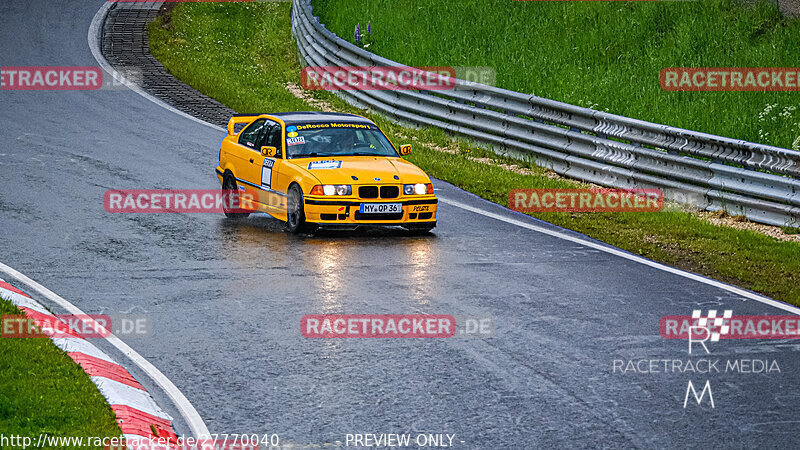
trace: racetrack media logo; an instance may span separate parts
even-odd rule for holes
[[[661,319],[659,326],[662,337],[669,339],[686,339],[689,358],[668,358],[614,359],[612,365],[612,373],[625,375],[638,374],[682,374],[692,376],[700,375],[706,377],[704,382],[696,383],[690,378],[682,391],[683,409],[689,406],[690,393],[699,407],[706,402],[712,409],[717,408],[713,390],[720,388],[718,383],[712,390],[712,381],[717,374],[754,375],[758,376],[782,373],[777,360],[738,357],[722,359],[713,357],[711,348],[726,339],[783,338],[790,337],[787,333],[787,328],[792,330],[792,337],[800,336],[800,319],[796,316],[733,316],[732,310],[710,310],[704,315],[702,310],[693,310],[692,316],[666,316]],[[730,386],[729,381],[721,386]]]
[[[673,68],[663,68],[659,76],[661,88],[666,91],[800,91],[800,68],[726,68],[722,67],[710,68]]]
[[[524,212],[653,212],[662,210],[664,203],[663,191],[656,189],[635,189],[631,190],[621,189],[515,189],[509,192],[509,207],[515,211]]]
[[[209,190],[107,190],[104,195],[104,209],[110,213],[220,213],[224,212],[235,213],[247,213],[256,211],[256,197],[252,194],[235,190],[226,190],[213,189]]]
[[[454,67],[404,67],[382,66],[359,67],[353,66],[309,66],[301,69],[301,85],[309,90],[448,90],[453,88],[456,83],[456,75]]]

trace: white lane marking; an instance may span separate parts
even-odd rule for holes
[[[800,315],[800,309],[790,305],[720,282],[664,265],[626,252],[601,245],[565,234],[557,232],[478,209],[456,201],[446,199],[438,198],[445,203],[479,214],[532,230],[593,248],[665,271],[731,292],[738,295],[796,314]],[[116,78],[124,80],[123,76],[114,71],[101,55],[98,43],[98,32],[107,10],[111,6],[108,2],[98,12],[92,22],[89,33],[89,43],[96,60],[106,71],[114,73]],[[225,132],[226,130],[180,111],[152,96],[136,86],[126,83],[131,89],[160,106],[203,124]]]
[[[178,388],[157,368],[115,335],[108,332],[106,340],[126,356],[154,381],[170,398],[190,428],[195,438],[201,438],[209,436],[209,430],[195,408]],[[87,314],[66,300],[20,272],[0,262],[0,270],[27,285],[46,298],[60,306],[73,315],[88,316]],[[87,318],[91,326],[101,331],[102,334],[106,334],[106,329],[99,323]]]
[[[128,79],[121,73],[115,70],[107,61],[101,53],[99,40],[102,27],[106,15],[108,11],[114,3],[110,1],[105,3],[98,11],[93,18],[88,31],[88,43],[92,54],[102,69],[116,80],[141,96],[166,109],[183,117],[212,128],[218,131],[227,133],[227,130],[223,128],[205,121],[179,110],[146,92],[140,87]]]
[[[748,299],[754,300],[794,314],[800,314],[800,308],[757,294],[714,280],[678,269],[605,245],[593,242],[571,235],[521,221],[490,212],[439,196],[439,201],[462,209],[524,228],[572,242],[598,250],[639,263],[711,286],[719,288]]]

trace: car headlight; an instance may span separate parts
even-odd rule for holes
[[[351,195],[352,190],[350,185],[323,185],[322,187],[323,195],[330,196],[337,196],[335,195],[342,196]]]
[[[425,184],[420,183],[416,184],[408,184],[404,185],[404,195],[418,195],[433,194],[433,189],[432,184]]]

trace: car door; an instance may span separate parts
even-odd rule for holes
[[[261,146],[268,146],[277,148],[277,153],[275,157],[261,157],[261,170],[259,176],[258,183],[262,190],[261,197],[261,203],[272,209],[281,211],[285,210],[284,196],[286,189],[279,184],[278,176],[283,160],[282,125],[276,122],[267,119],[259,137],[257,148],[260,150]]]
[[[266,124],[266,119],[257,119],[240,132],[236,146],[236,151],[231,153],[238,159],[235,164],[237,168],[236,176],[241,180],[238,184],[244,187],[246,192],[252,194],[255,198],[259,198],[260,194],[260,188],[261,169],[264,157],[261,154],[258,145],[262,132]]]

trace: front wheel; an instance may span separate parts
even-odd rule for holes
[[[299,186],[295,184],[291,186],[287,194],[287,229],[292,233],[296,234],[308,231],[309,227],[305,220],[303,194]]]

